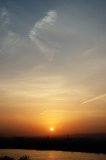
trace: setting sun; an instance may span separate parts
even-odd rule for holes
[[[50,127],[50,131],[53,132],[54,130],[54,128],[52,127]]]

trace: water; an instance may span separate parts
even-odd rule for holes
[[[106,155],[104,154],[100,154],[84,153],[71,152],[55,151],[43,151],[27,150],[23,150],[7,149],[0,149],[0,156],[2,156],[6,155],[17,159],[22,156],[25,155],[29,156],[31,160],[106,160]]]

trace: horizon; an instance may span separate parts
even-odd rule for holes
[[[62,135],[64,134],[58,135],[49,135],[51,134],[47,135],[40,135],[32,136],[34,135],[30,136],[26,136],[22,135],[24,136],[20,135],[16,136],[17,135],[0,135],[0,138],[11,138],[9,139],[14,138],[36,138],[34,139],[38,138],[42,138],[40,139],[45,138],[54,138],[52,139],[57,138],[61,138],[59,139],[64,138],[91,138],[89,137],[94,138],[106,138],[106,132],[102,133],[84,133],[86,134],[82,133],[83,134],[79,133],[80,134],[76,133],[78,134],[72,134]]]
[[[104,0],[73,0],[41,0],[37,1],[33,0],[22,0],[24,1],[13,0],[9,1],[5,0],[0,0],[0,134],[6,136],[47,136],[85,134],[92,134],[94,133],[99,134],[106,133],[106,1]]]

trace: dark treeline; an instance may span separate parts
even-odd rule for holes
[[[86,136],[78,137],[71,137],[68,136],[64,137],[29,137],[11,137],[13,138],[7,137],[1,137],[0,140],[0,148],[3,149],[27,149],[44,150],[58,150],[67,151],[84,152],[101,153],[106,153],[106,136],[100,137],[95,136],[90,136],[84,137]]]

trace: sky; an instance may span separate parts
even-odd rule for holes
[[[0,135],[11,136],[41,136],[50,135],[50,127],[54,127],[54,135],[67,135],[83,133],[106,133],[106,1],[104,0],[34,0],[0,0]]]

